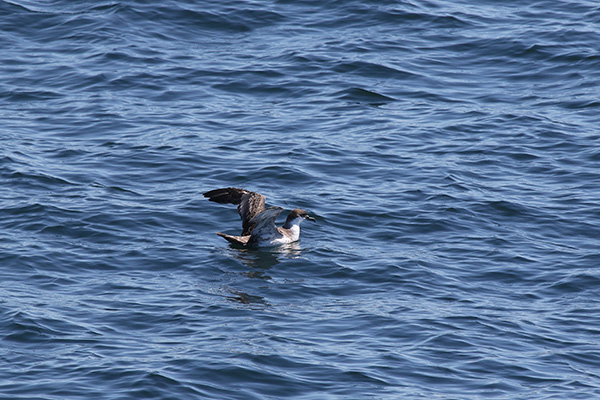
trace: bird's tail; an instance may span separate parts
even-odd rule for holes
[[[234,236],[218,232],[217,231],[217,235],[224,238],[225,239],[229,242],[235,245],[246,246],[250,237],[250,235],[246,236]]]

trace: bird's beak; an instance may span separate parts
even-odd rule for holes
[[[316,219],[307,215],[305,218],[307,220],[314,222],[316,222]]]

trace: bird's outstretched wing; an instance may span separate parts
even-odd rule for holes
[[[261,241],[271,239],[281,235],[278,231],[275,221],[279,214],[282,212],[283,208],[279,207],[271,207],[264,209],[264,211],[253,218],[252,222],[254,225],[251,236],[247,245],[252,246]]]
[[[242,220],[243,230],[241,235],[243,236],[251,234],[257,222],[253,222],[254,218],[265,210],[265,196],[258,193],[242,189],[229,187],[208,191],[202,195],[212,201],[223,204],[234,204],[238,205],[238,212]]]

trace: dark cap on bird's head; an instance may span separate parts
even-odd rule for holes
[[[286,223],[289,221],[290,222],[298,218],[300,218],[311,221],[316,222],[314,218],[309,216],[305,210],[301,209],[293,209],[289,214],[287,218]]]

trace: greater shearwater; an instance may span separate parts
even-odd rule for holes
[[[234,236],[218,232],[217,234],[233,244],[240,245],[246,247],[273,246],[290,243],[299,240],[300,232],[300,223],[305,220],[315,221],[315,219],[309,216],[304,209],[295,209],[290,212],[283,227],[276,227],[275,222],[278,215],[284,210],[280,207],[273,207],[265,208],[265,195],[243,189],[228,187],[209,191],[202,195],[212,201],[223,204],[236,204],[242,221],[243,230],[241,236]]]

